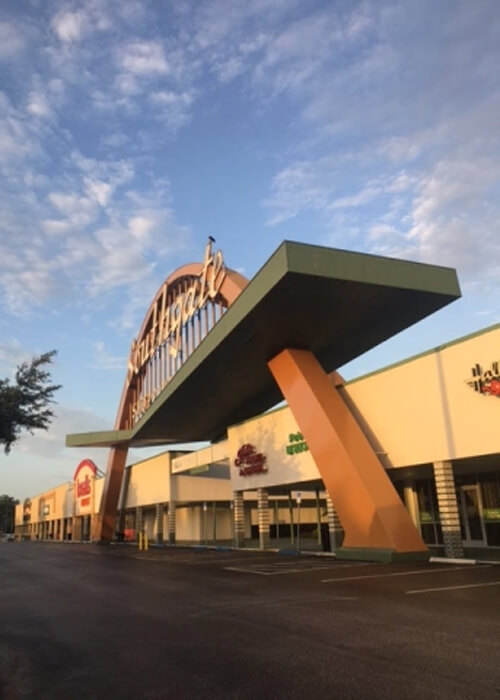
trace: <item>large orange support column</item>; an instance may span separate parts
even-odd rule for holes
[[[348,407],[312,353],[308,351],[286,349],[271,360],[268,365],[288,404],[308,445],[326,488],[336,509],[345,533],[344,544],[337,554],[356,557],[392,559],[418,557],[424,558],[428,550],[415,527],[377,456]]]
[[[116,518],[118,503],[128,451],[128,447],[113,448],[109,452],[108,463],[99,512],[95,521],[93,539],[102,542],[109,542],[114,538],[116,527]]]

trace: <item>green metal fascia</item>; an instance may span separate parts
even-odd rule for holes
[[[285,242],[290,271],[302,274],[334,278],[341,280],[388,286],[397,288],[436,293],[457,297],[461,296],[456,270],[452,268],[384,257],[368,254],[286,241]]]

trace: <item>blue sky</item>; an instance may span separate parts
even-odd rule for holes
[[[0,376],[9,376],[17,364],[35,354],[57,348],[53,377],[64,388],[58,393],[57,418],[49,432],[23,438],[8,457],[0,455],[0,491],[22,498],[70,479],[79,460],[89,456],[104,470],[107,451],[66,450],[64,434],[112,427],[124,378],[127,353],[150,301],[163,279],[182,263],[201,260],[207,235],[215,236],[228,264],[251,278],[284,238],[452,266],[458,270],[464,298],[343,369],[349,378],[499,321],[500,237],[500,5],[497,0],[343,1],[249,0],[95,0],[72,2],[3,0],[0,11]]]

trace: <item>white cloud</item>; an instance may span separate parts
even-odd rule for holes
[[[20,365],[21,363],[30,361],[31,355],[25,350],[17,339],[13,338],[13,339],[1,342],[0,343],[0,377],[13,377],[16,367]]]
[[[117,58],[120,65],[127,71],[135,75],[141,76],[156,75],[163,75],[169,73],[169,67],[162,47],[160,43],[156,41],[135,41],[128,44],[119,51]]]
[[[108,183],[88,178],[84,178],[84,182],[88,193],[92,197],[103,207],[107,205],[112,195],[114,187]]]
[[[371,202],[382,192],[381,188],[372,185],[368,185],[359,192],[354,195],[344,197],[336,199],[329,204],[327,208],[331,210],[344,208],[359,207]]]
[[[40,458],[46,458],[59,459],[65,456],[74,462],[75,467],[83,457],[79,457],[83,450],[74,449],[65,447],[66,434],[82,432],[82,425],[85,431],[96,431],[106,429],[109,425],[109,421],[87,410],[80,410],[57,404],[53,408],[55,416],[47,432],[39,429],[32,435],[26,432],[15,445],[11,456],[18,451],[26,455],[33,454]],[[105,454],[104,450],[84,450],[86,458],[92,458],[90,454],[97,455],[101,463]],[[75,468],[68,473],[68,479],[70,479]]]
[[[155,220],[152,218],[144,216],[135,216],[130,219],[128,223],[128,227],[133,237],[140,241],[149,239],[150,234],[155,224]]]
[[[170,129],[175,130],[182,126],[189,120],[190,114],[190,109],[194,101],[195,97],[193,93],[188,91],[178,92],[162,90],[151,93],[150,99],[158,108],[157,116],[167,124]]]
[[[102,341],[95,341],[92,343],[93,349],[93,356],[91,366],[94,368],[106,370],[119,370],[125,373],[127,364],[127,358],[124,356],[114,356],[109,353],[104,342]]]
[[[73,227],[78,228],[85,227],[96,218],[97,212],[94,200],[89,197],[80,195],[73,193],[53,192],[49,194],[48,199],[61,214],[65,215]]]
[[[46,232],[48,236],[56,236],[63,235],[69,233],[72,229],[72,223],[68,220],[63,221],[55,219],[46,219],[41,222],[42,229]]]
[[[52,111],[46,95],[41,93],[31,92],[28,98],[27,110],[31,114],[36,117],[51,117]]]
[[[73,12],[63,10],[56,14],[51,22],[53,30],[61,41],[69,43],[80,40],[82,37],[86,28],[87,20],[86,15],[82,12]]]
[[[142,88],[140,83],[134,75],[129,73],[122,73],[115,77],[114,85],[117,91],[123,95],[128,96],[136,95],[142,91]]]

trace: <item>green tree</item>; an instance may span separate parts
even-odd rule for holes
[[[50,372],[46,369],[46,365],[51,363],[56,350],[34,357],[30,363],[24,363],[17,367],[15,382],[11,383],[9,379],[0,379],[0,445],[4,446],[5,453],[9,454],[12,444],[19,438],[22,431],[26,430],[32,433],[36,429],[48,429],[54,414],[50,407],[53,395],[61,386],[52,384]]]
[[[13,533],[15,525],[15,506],[20,502],[12,497],[5,494],[0,496],[0,532],[7,533]]]

